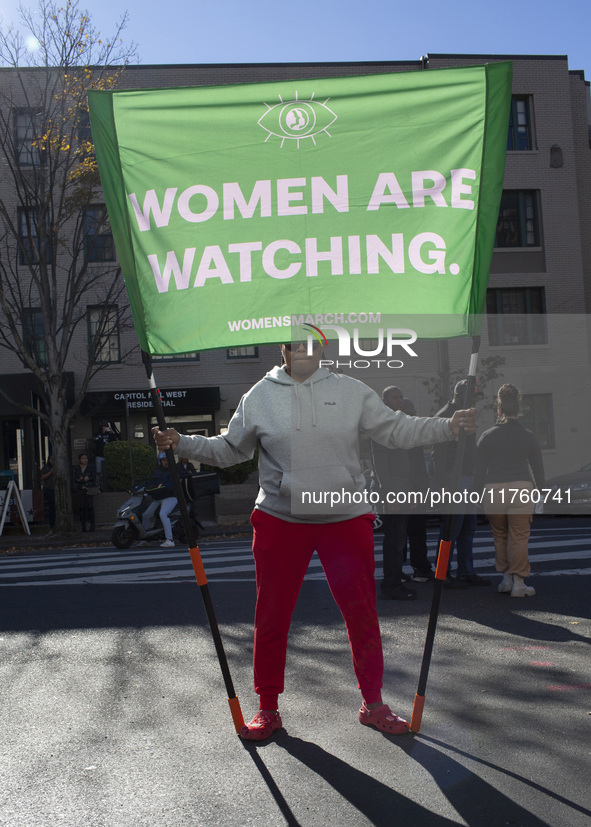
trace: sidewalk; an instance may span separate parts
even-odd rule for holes
[[[80,548],[101,546],[114,547],[111,542],[112,525],[100,526],[93,532],[81,532],[79,524],[75,524],[75,528],[72,534],[68,537],[49,535],[49,525],[30,525],[31,535],[27,535],[20,525],[5,525],[3,533],[0,537],[0,555],[22,552],[32,550],[51,550],[59,548]],[[252,532],[252,528],[249,523],[230,525],[219,525],[215,523],[206,523],[200,535],[199,540],[221,539],[227,537],[232,537],[246,534],[250,536]]]

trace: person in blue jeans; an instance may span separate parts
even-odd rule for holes
[[[473,559],[473,540],[477,523],[476,506],[466,503],[458,514],[454,512],[450,539],[452,543],[446,582],[446,586],[459,588],[489,586],[491,582],[475,573]],[[437,488],[451,492],[451,478],[457,450],[457,443],[437,444],[433,450],[434,482]],[[474,435],[467,435],[458,490],[471,492],[473,488],[476,441]],[[451,418],[457,410],[462,409],[467,387],[467,380],[461,380],[455,385],[453,397],[435,416],[446,418]],[[455,546],[457,563],[456,578],[451,577],[451,557]],[[438,541],[443,537],[443,523]]]
[[[145,529],[149,529],[152,516],[160,505],[159,517],[163,527],[166,540],[160,544],[162,548],[175,547],[175,542],[173,538],[172,527],[169,515],[176,505],[178,501],[175,495],[171,474],[168,465],[168,460],[165,453],[159,453],[159,460],[160,466],[145,487],[151,494],[153,501],[144,512],[142,516],[142,524]]]

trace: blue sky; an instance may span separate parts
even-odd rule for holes
[[[80,0],[80,8],[87,8],[102,34],[108,35],[124,10],[128,9],[130,20],[125,36],[137,43],[140,63],[180,63],[415,60],[428,53],[549,54],[568,54],[570,69],[584,69],[587,80],[591,80],[591,3],[587,0],[541,0],[517,3],[495,3],[476,0],[425,0],[419,2],[392,0],[303,0],[292,3],[280,0],[142,0]],[[17,0],[2,0],[0,13],[5,23],[16,18]]]

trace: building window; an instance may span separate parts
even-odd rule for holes
[[[19,246],[18,259],[19,265],[26,266],[39,263],[39,230],[37,213],[33,210],[19,209],[17,216],[19,236]],[[45,242],[45,261],[51,260],[51,248],[49,230],[49,220],[47,226]]]
[[[89,111],[86,109],[78,109],[78,116],[77,135],[79,144],[88,143],[92,143],[92,135]]]
[[[14,114],[14,141],[16,161],[19,166],[37,166],[43,163],[43,155],[39,147],[35,144],[42,132],[43,112],[26,109],[24,110],[16,110]]]
[[[532,149],[531,123],[530,114],[530,102],[528,97],[513,96],[511,104],[509,127],[507,146],[507,150],[514,150],[523,151]]]
[[[115,251],[112,233],[104,205],[91,205],[85,209],[83,218],[84,230],[85,259],[89,262],[107,262],[115,260]]]
[[[537,200],[537,193],[533,190],[504,190],[502,195],[495,240],[495,248],[504,248],[535,247],[540,246],[540,239]]]
[[[256,346],[245,346],[241,347],[233,347],[227,349],[226,354],[228,359],[238,359],[255,358],[259,356],[258,347]]]
[[[489,289],[486,296],[489,343],[493,346],[528,345],[547,344],[547,335],[544,288],[540,287],[530,288],[499,288]]]
[[[47,365],[47,355],[44,326],[42,312],[40,308],[26,308],[23,313],[23,341],[25,349],[38,365]]]
[[[104,363],[114,363],[120,361],[120,349],[118,315],[118,309],[116,305],[97,305],[88,307],[87,314],[88,336],[88,342],[90,358],[95,362]]]
[[[167,355],[152,355],[151,358],[154,361],[168,362],[175,361],[200,361],[200,354],[197,352],[188,352],[190,353]]]
[[[555,447],[554,423],[553,419],[552,394],[524,394],[522,400],[521,406],[522,412],[520,419],[521,424],[535,435],[542,449],[551,449]]]

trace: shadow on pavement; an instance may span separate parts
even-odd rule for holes
[[[402,745],[402,749],[414,760],[430,773],[439,789],[467,824],[482,827],[489,825],[514,824],[523,827],[549,827],[549,823],[542,820],[459,763],[438,750],[427,745],[422,737]],[[513,777],[524,783],[528,783],[526,779],[513,773]]]
[[[395,790],[350,765],[313,743],[290,736],[282,729],[274,738],[274,743],[303,764],[329,784],[376,827],[391,827],[392,823],[411,824],[415,827],[450,827],[458,822],[433,813]],[[245,746],[290,827],[299,825],[259,754],[260,745],[251,742]]]
[[[513,600],[507,595],[500,595],[494,590],[486,590],[487,594],[477,593],[481,589],[472,590],[466,594],[462,592],[458,598],[468,597],[463,603],[459,598],[453,602],[445,600],[442,604],[441,614],[449,614],[460,620],[467,620],[475,622],[508,636],[524,637],[545,642],[563,642],[578,641],[587,644],[591,643],[589,636],[576,630],[557,624],[555,620],[547,621],[548,614],[577,618],[591,618],[591,612],[587,589],[573,590],[572,577],[557,577],[552,583],[550,594],[543,592],[550,578],[546,578],[540,586],[538,581],[533,580],[538,591],[535,598]]]
[[[319,776],[376,827],[391,827],[392,823],[411,824],[415,827],[441,827],[458,823],[426,808],[311,742],[290,736],[283,730],[274,737],[274,743]],[[542,820],[444,753],[426,744],[425,738],[408,740],[382,735],[429,772],[441,792],[468,825],[518,824],[524,827],[549,827],[548,822]],[[259,751],[264,745],[245,742],[245,746],[288,825],[295,827],[300,825],[266,766]],[[509,771],[511,777],[549,795],[554,799],[585,814],[590,812]],[[434,739],[427,740],[447,749],[454,749]],[[487,762],[479,762],[505,773],[501,768]],[[462,755],[477,760],[460,750],[455,751]]]
[[[420,744],[425,741],[451,751],[518,781],[560,803],[591,818],[591,809],[588,809],[572,801],[557,793],[553,792],[546,787],[531,780],[523,777],[506,768],[485,760],[458,748],[429,736],[421,735],[414,744]],[[413,751],[414,745],[408,752],[413,758],[417,758]]]
[[[207,619],[199,589],[191,574],[186,583],[162,584],[132,584],[106,585],[98,584],[23,586],[3,589],[0,604],[0,629],[13,632],[34,631],[42,633],[58,629],[101,629],[105,628],[206,625]],[[232,590],[240,594],[240,599],[229,600],[216,588],[212,598],[219,622],[235,622],[246,619],[251,621],[254,609],[254,589],[248,584]]]
[[[271,774],[258,752],[258,748],[267,744],[257,744],[253,742],[242,741],[242,744],[252,759],[264,782],[267,786],[280,811],[284,817],[289,827],[300,827],[300,823],[291,810],[288,804]]]

